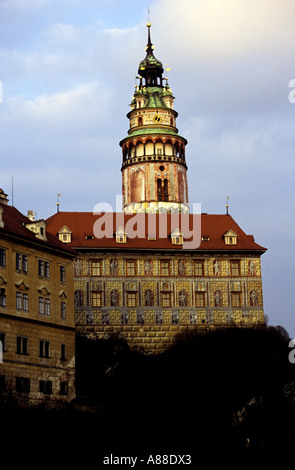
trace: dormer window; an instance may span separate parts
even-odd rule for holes
[[[182,245],[183,243],[183,235],[181,231],[177,228],[171,234],[171,238],[172,244],[178,245]]]
[[[35,234],[36,238],[47,241],[46,232],[46,222],[42,219],[40,220],[34,221],[25,224],[26,228],[27,228],[32,232]]]
[[[237,245],[237,234],[231,229],[224,234],[225,245]]]
[[[116,243],[126,243],[127,241],[127,235],[122,226],[121,226],[116,230],[115,235]]]
[[[64,243],[71,243],[72,239],[72,232],[67,226],[63,226],[58,232],[58,236],[60,241],[61,241]]]

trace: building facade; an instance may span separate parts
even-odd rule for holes
[[[123,236],[121,230],[114,230],[112,237],[99,239],[93,235],[97,222],[103,218],[105,223],[106,215],[95,215],[91,213],[60,212],[48,220],[49,231],[57,234],[61,226],[66,226],[70,235],[67,241],[79,255],[74,263],[75,307],[76,328],[80,332],[104,336],[114,331],[121,331],[132,345],[153,350],[161,350],[172,341],[174,334],[196,328],[211,328],[229,325],[252,326],[264,323],[261,266],[261,256],[265,249],[254,242],[253,236],[246,235],[230,215],[216,215],[202,214],[201,219],[202,238],[200,246],[195,249],[184,249],[185,233],[179,229],[175,237],[170,236],[174,232],[168,222],[168,234],[165,238],[160,236],[159,227],[150,237],[147,228],[144,237],[129,238],[130,223],[133,219],[133,215],[124,215],[125,228]],[[148,226],[148,214],[140,214],[142,224]],[[107,214],[114,222],[117,214]],[[157,214],[160,223],[165,214]],[[166,218],[171,219],[169,213]]]
[[[173,96],[167,80],[163,78],[163,65],[154,57],[148,22],[148,41],[146,58],[138,65],[139,80],[131,104],[131,110],[127,115],[129,122],[128,136],[120,142],[122,149],[122,175],[123,213],[98,214],[77,212],[58,212],[47,220],[47,230],[78,253],[74,266],[75,316],[76,328],[80,332],[102,336],[107,335],[114,331],[121,331],[132,345],[154,351],[162,350],[172,341],[176,333],[198,328],[212,328],[223,325],[256,325],[264,322],[261,268],[261,256],[266,250],[254,241],[254,237],[245,233],[228,213],[223,215],[202,214],[198,216],[189,213],[185,149],[187,141],[179,135],[176,126],[177,113],[173,108]]]
[[[30,210],[28,218],[8,204],[7,195],[0,189],[0,348],[1,352],[0,373],[0,387],[2,397],[13,397],[20,401],[32,403],[51,402],[61,403],[71,401],[75,396],[75,335],[73,273],[74,252],[47,232],[45,220],[35,221]]]

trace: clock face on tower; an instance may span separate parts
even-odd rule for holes
[[[153,122],[156,124],[160,124],[162,121],[162,117],[157,114],[156,113],[153,117]]]

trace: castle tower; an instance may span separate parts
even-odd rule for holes
[[[130,124],[128,134],[120,143],[122,150],[122,188],[125,213],[149,212],[156,213],[166,212],[170,213],[177,212],[189,212],[188,204],[187,169],[185,154],[186,139],[180,136],[176,127],[176,119],[178,114],[173,108],[174,98],[167,78],[163,78],[164,69],[162,63],[154,57],[150,32],[151,24],[148,22],[148,40],[145,59],[140,62],[138,70],[140,83],[135,88],[135,92],[130,106],[132,110],[127,114]]]

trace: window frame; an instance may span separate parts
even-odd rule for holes
[[[2,287],[0,289],[0,307],[6,307],[6,289]]]
[[[161,292],[161,304],[162,308],[171,308],[171,292]]]
[[[4,248],[0,248],[0,267],[5,268],[6,266],[6,249]]]
[[[241,307],[242,305],[241,292],[231,292],[231,306],[237,308]],[[236,299],[238,299],[238,302],[236,302]]]
[[[66,302],[62,301],[61,302],[60,311],[61,315],[61,319],[64,320],[66,320]]]
[[[26,393],[26,394],[30,393],[30,378],[16,376],[16,392],[19,393]]]
[[[29,355],[29,347],[28,349],[29,343],[28,337],[20,336],[16,336],[16,354],[25,355]]]
[[[198,308],[202,308],[206,307],[206,292],[200,291],[196,291],[195,294],[195,306]],[[200,299],[202,299],[202,302],[199,302]]]
[[[102,291],[91,291],[91,306],[95,308],[100,308],[103,306],[102,303]]]
[[[42,358],[47,358],[47,359],[51,357],[50,353],[51,353],[50,341],[41,339],[43,340],[39,340],[39,357]]]
[[[170,260],[160,260],[160,276],[166,277],[170,276],[170,269],[171,265]],[[164,264],[166,265],[168,266],[164,266]]]
[[[126,260],[126,275],[129,276],[136,276],[137,274],[136,265],[136,261],[134,260]]]
[[[60,265],[60,282],[65,283],[66,281],[66,267],[64,265]]]
[[[241,261],[239,260],[230,260],[230,273],[232,277],[237,277],[241,276]]]
[[[90,261],[90,268],[91,276],[102,276],[102,261],[101,259],[97,260],[95,259]]]
[[[204,261],[198,260],[194,260],[194,276],[197,277],[204,277]],[[201,272],[201,274],[199,274],[199,272],[200,270]],[[197,266],[198,264],[198,268]],[[201,266],[201,270],[200,269]]]
[[[132,308],[137,306],[137,293],[135,292],[127,292],[127,297],[126,299],[127,307]]]

